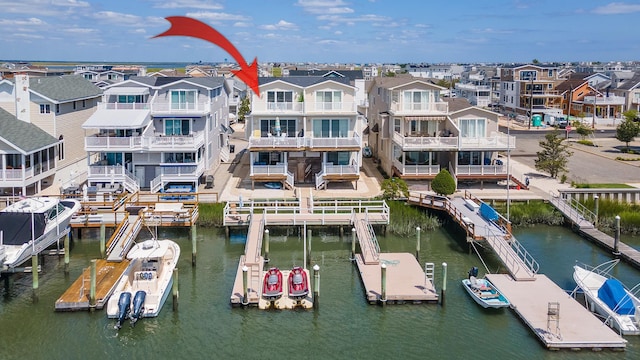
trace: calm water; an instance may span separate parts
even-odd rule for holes
[[[458,283],[471,266],[481,266],[475,254],[469,255],[462,233],[450,228],[422,235],[421,262],[431,261],[437,263],[436,286],[441,287],[441,262],[449,263],[448,289],[445,305],[392,305],[383,307],[367,304],[357,270],[348,260],[351,239],[340,240],[337,234],[321,233],[327,229],[314,229],[313,258],[321,267],[320,309],[308,311],[261,311],[255,308],[230,308],[229,298],[243,244],[240,235],[226,241],[222,230],[199,228],[198,233],[198,265],[191,268],[191,249],[188,232],[184,230],[164,230],[158,235],[176,240],[181,246],[179,310],[174,313],[170,297],[159,317],[140,321],[134,329],[127,326],[116,332],[104,312],[54,313],[54,302],[99,252],[96,232],[73,243],[70,277],[63,276],[63,261],[49,256],[40,278],[39,303],[31,303],[31,276],[15,277],[10,294],[3,291],[0,303],[0,359],[54,359],[157,358],[270,359],[327,358],[536,359],[640,359],[640,338],[628,337],[629,344],[626,352],[550,352],[545,349],[511,310],[493,311],[483,310],[470,299]],[[571,277],[574,260],[596,265],[610,258],[606,253],[564,228],[539,226],[515,231],[515,235],[539,261],[541,271],[566,289],[573,289]],[[271,256],[273,265],[285,268],[303,263],[302,242],[296,230],[289,235],[281,229],[272,229]],[[382,251],[415,251],[415,238],[380,238]],[[640,280],[640,272],[620,263],[615,275],[629,286]],[[490,255],[485,255],[491,271],[498,271],[499,263]]]

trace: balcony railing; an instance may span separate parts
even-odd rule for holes
[[[391,106],[391,110],[395,113],[401,113],[440,114],[444,114],[448,113],[448,103],[444,102],[424,102],[410,103],[396,102],[392,102]]]
[[[107,103],[99,102],[97,108],[100,110],[147,110],[151,108],[149,103]]]
[[[359,170],[357,165],[353,164],[354,165],[343,165],[323,164],[323,175],[355,175],[359,174]]]
[[[265,165],[260,165],[252,164],[250,171],[250,176],[261,175],[287,175],[287,164]]]
[[[486,85],[478,85],[467,83],[461,84],[463,83],[456,83],[455,86],[456,89],[474,91],[489,91],[491,90],[490,86]]]
[[[404,136],[397,132],[394,132],[393,138],[394,142],[401,146],[404,151],[412,150],[431,149],[458,149],[458,137],[418,137]]]
[[[308,112],[355,112],[356,110],[355,102],[315,102],[310,104],[311,105],[307,109]]]
[[[440,165],[412,165],[402,164],[399,160],[394,160],[393,164],[398,170],[401,174],[406,176],[410,175],[415,176],[417,175],[422,176],[434,176],[438,174],[440,170]]]
[[[196,149],[204,144],[204,132],[197,132],[190,135],[182,136],[166,136],[162,135],[146,136],[116,137],[93,136],[85,138],[85,150],[92,150],[96,151],[109,150],[141,150],[164,149]]]
[[[583,100],[583,103],[588,104],[594,104],[595,101],[596,106],[599,105],[624,105],[625,103],[625,98],[620,96],[613,96],[611,95],[607,97],[598,97],[594,100],[594,96],[585,96]]]
[[[249,149],[254,148],[262,148],[285,149],[300,149],[305,147],[307,142],[307,138],[301,137],[293,137],[279,136],[281,137],[274,136],[269,137],[250,137],[248,147]]]
[[[275,102],[257,101],[252,104],[252,112],[300,112],[304,111],[304,102]]]
[[[510,149],[512,150],[516,148],[516,137],[494,132],[491,137],[460,137],[459,140],[460,144],[459,147],[461,150],[470,149],[492,149],[503,150]]]
[[[151,106],[151,111],[154,113],[174,113],[178,114],[183,113],[206,113],[211,111],[211,102],[203,102],[181,103],[162,103],[153,103]]]
[[[506,165],[458,165],[456,168],[456,174],[458,177],[466,175],[507,175],[507,169]]]
[[[353,133],[353,137],[341,137],[319,138],[314,137],[309,139],[309,146],[311,149],[316,148],[332,148],[336,149],[348,147],[361,147],[361,137],[357,133]]]

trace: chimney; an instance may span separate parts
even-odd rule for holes
[[[29,80],[29,76],[25,73],[17,73],[14,78],[15,78],[15,100],[16,118],[20,120],[25,122],[30,123],[30,111]]]

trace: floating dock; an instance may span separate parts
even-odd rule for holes
[[[511,276],[504,274],[487,274],[486,276],[511,302],[512,308],[543,344],[549,349],[556,350],[565,348],[574,350],[585,349],[591,349],[595,351],[607,348],[622,350],[626,347],[627,341],[606,325],[546,276],[540,274],[536,275],[535,281],[515,281]]]
[[[129,265],[129,260],[124,260],[120,262],[108,262],[102,258],[96,261],[96,299],[95,309],[102,309],[105,305],[114,289],[116,283]],[[90,292],[90,279],[91,267],[87,267],[82,274],[63,294],[55,303],[55,311],[74,311],[87,310],[91,308],[89,300]]]

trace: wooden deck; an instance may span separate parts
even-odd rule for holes
[[[356,254],[356,262],[365,290],[365,297],[369,303],[375,304],[381,302],[381,264],[386,264],[386,303],[423,302],[437,302],[439,297],[432,282],[427,279],[423,270],[418,262],[412,254],[406,253],[380,253],[380,264],[373,264],[369,265],[365,263],[361,254]]]
[[[545,346],[550,349],[559,349],[563,348],[576,349],[587,349],[599,350],[603,348],[625,349],[627,341],[606,325],[557,285],[544,275],[536,274],[536,281],[523,282],[513,280],[509,275],[501,274],[487,274],[486,276],[510,301],[515,312]],[[549,315],[549,303],[559,302],[559,312],[557,316]]]
[[[129,260],[124,260],[120,262],[107,262],[107,260],[99,259],[96,264],[96,300],[95,309],[101,309],[105,306],[108,299],[114,289],[115,284],[129,265]],[[89,301],[90,283],[90,274],[91,266],[85,268],[82,274],[62,295],[55,303],[55,311],[71,311],[88,310],[90,307]]]

